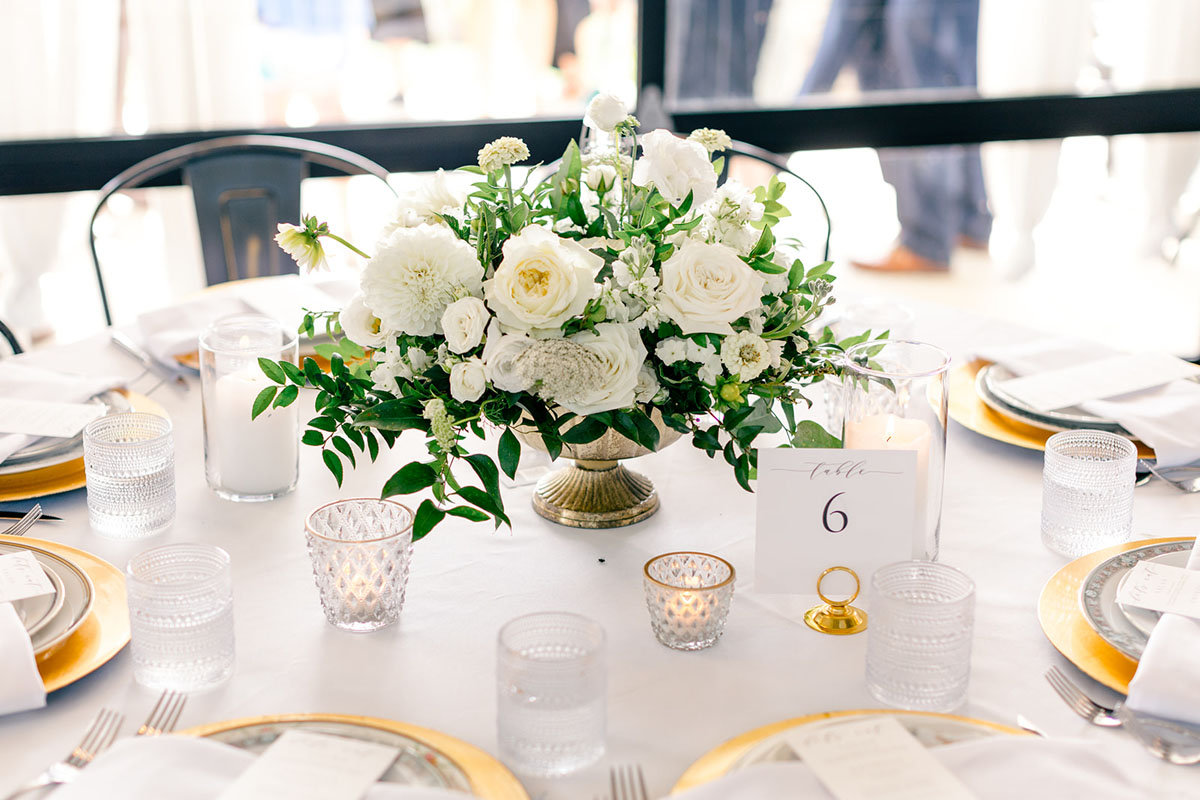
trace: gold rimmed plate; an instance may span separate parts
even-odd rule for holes
[[[895,718],[926,747],[932,747],[1000,735],[1028,735],[1026,731],[989,721],[941,713],[874,709],[864,709],[821,713],[780,721],[749,731],[722,744],[707,753],[686,770],[672,789],[672,794],[677,794],[755,764],[800,760],[784,739],[790,732],[801,727],[836,725],[866,716],[890,716]]]
[[[257,753],[262,751],[288,729],[302,729],[325,734],[343,736],[397,747],[401,751],[398,760],[380,781],[413,786],[439,787],[467,792],[485,800],[529,800],[528,794],[513,774],[496,759],[474,746],[438,731],[388,719],[336,714],[287,714],[244,718],[198,726],[180,732],[181,734],[207,738]]]
[[[1038,602],[1038,618],[1044,633],[1056,650],[1083,672],[1102,684],[1124,694],[1137,668],[1137,661],[1107,642],[1088,620],[1081,603],[1081,587],[1098,566],[1121,554],[1168,543],[1193,541],[1195,537],[1169,537],[1125,543],[1100,550],[1071,562],[1058,571],[1044,586]]]

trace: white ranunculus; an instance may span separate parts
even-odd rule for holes
[[[659,129],[646,134],[641,139],[643,153],[634,166],[633,182],[640,186],[654,185],[663,197],[676,206],[682,202],[690,191],[693,195],[693,206],[697,206],[707,201],[717,189],[717,177],[707,151],[697,142],[678,138],[666,130]]]
[[[361,285],[365,303],[379,318],[385,329],[417,336],[428,336],[441,332],[441,321],[445,308],[461,296],[480,294],[484,270],[477,260],[475,249],[460,239],[446,227],[423,224],[416,227],[396,229],[383,243],[362,272]]]
[[[587,107],[584,120],[587,125],[606,133],[610,133],[629,116],[629,110],[626,104],[617,96],[607,93],[600,93],[592,98]]]
[[[662,312],[679,325],[684,334],[703,333],[732,334],[731,323],[759,306],[764,286],[763,277],[723,245],[689,241],[673,253],[661,267],[662,284],[659,305]]]
[[[569,319],[580,314],[596,291],[595,276],[604,263],[603,259],[573,241],[561,238],[545,228],[531,224],[506,241],[503,247],[503,258],[493,277],[484,282],[484,294],[488,304],[507,332],[522,331],[543,335],[555,333]]]
[[[388,338],[387,332],[382,329],[380,320],[367,307],[360,291],[350,299],[340,313],[338,319],[343,330],[348,338],[361,346],[371,348],[378,348],[384,345]]]
[[[584,330],[567,338],[588,349],[600,359],[601,377],[597,383],[588,387],[569,402],[558,399],[559,404],[580,416],[629,407],[633,404],[641,368],[647,358],[647,351],[636,328],[632,324],[600,323],[595,326],[595,332]]]
[[[452,353],[460,354],[470,351],[480,344],[490,319],[490,315],[483,301],[476,297],[464,297],[450,304],[443,314],[441,322],[447,346]]]
[[[594,165],[587,169],[584,177],[585,183],[592,190],[598,192],[611,190],[616,184],[619,177],[616,169],[612,165],[602,163]]]
[[[510,392],[518,392],[527,390],[531,383],[517,370],[516,358],[532,344],[533,340],[525,334],[502,334],[498,320],[493,319],[487,330],[487,340],[484,347],[483,358],[486,377],[497,389]]]
[[[487,381],[484,366],[481,359],[474,357],[455,364],[451,369],[449,379],[451,396],[456,400],[463,403],[475,402],[481,397],[486,389]]]

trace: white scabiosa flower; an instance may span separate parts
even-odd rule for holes
[[[358,292],[350,299],[340,313],[338,319],[343,330],[349,339],[363,347],[376,348],[383,346],[388,339],[388,334],[382,328],[380,319],[374,315],[366,305],[362,293]]]
[[[476,297],[467,296],[451,303],[443,314],[441,323],[447,346],[450,351],[457,354],[468,352],[480,344],[491,317],[483,301]]]
[[[731,375],[736,375],[740,381],[752,381],[771,365],[771,352],[767,342],[754,333],[744,331],[728,336],[723,340],[720,353],[721,360]]]
[[[464,403],[475,402],[481,397],[486,389],[487,382],[483,361],[475,356],[453,365],[450,371],[449,379],[451,395],[455,400]]]
[[[287,254],[293,258],[301,269],[309,272],[328,269],[328,260],[322,245],[319,240],[319,234],[310,226],[301,226],[285,223],[278,223],[275,241]]]
[[[732,139],[722,129],[701,128],[693,131],[689,136],[689,140],[697,142],[711,154],[725,150],[732,147]]]
[[[659,129],[644,135],[641,139],[643,154],[636,162],[633,174],[633,183],[642,186],[654,186],[662,196],[674,205],[679,205],[690,192],[693,196],[693,203],[697,205],[704,203],[713,195],[717,187],[717,178],[707,151],[697,142],[681,139],[667,131]]]
[[[421,225],[414,228],[398,228],[386,239],[364,269],[361,280],[364,303],[378,316],[384,329],[417,336],[429,336],[441,331],[441,320],[447,306],[463,295],[478,295],[482,287],[483,267],[477,262],[475,250],[444,227]]]
[[[679,325],[683,333],[732,333],[731,323],[760,305],[764,282],[762,274],[752,269],[731,250],[723,245],[688,241],[668,258],[661,270],[662,285],[659,306],[663,313]]]
[[[510,165],[526,160],[530,155],[529,149],[523,140],[515,137],[501,137],[482,147],[478,153],[478,165],[485,173],[490,174]]]
[[[588,126],[606,133],[611,133],[623,122],[629,117],[629,107],[616,95],[608,93],[599,93],[591,99],[586,110],[584,121]]]
[[[502,334],[498,320],[493,319],[487,330],[487,338],[483,352],[483,356],[486,378],[499,390],[510,392],[518,392],[528,390],[531,384],[527,377],[518,369],[516,359],[535,341],[525,334]]]
[[[487,302],[507,332],[522,331],[545,335],[555,332],[569,319],[580,314],[596,291],[595,277],[604,263],[602,258],[570,240],[561,238],[545,228],[530,224],[503,244],[503,257],[492,278],[484,282],[484,292]]]

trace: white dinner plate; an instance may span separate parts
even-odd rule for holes
[[[0,544],[0,555],[25,551],[30,551],[44,568],[55,573],[62,583],[64,601],[60,610],[49,619],[31,638],[36,658],[40,661],[47,658],[73,634],[83,623],[92,607],[95,594],[91,580],[85,572],[64,558],[39,548],[3,540]]]
[[[1021,423],[1053,431],[1066,431],[1084,429],[1102,430],[1133,438],[1120,424],[1112,420],[1092,415],[1077,407],[1072,407],[1045,412],[1028,405],[1007,392],[1003,383],[1017,376],[1006,368],[997,364],[990,364],[981,368],[976,377],[976,393],[985,405],[997,413]]]
[[[43,566],[43,570],[53,587],[53,591],[47,594],[16,600],[12,604],[27,633],[31,638],[46,626],[62,608],[65,602],[65,591],[62,580],[55,571]]]
[[[1156,611],[1135,606],[1117,603],[1118,607],[1132,625],[1143,633],[1148,639],[1162,614]],[[1190,549],[1163,554],[1146,560],[1158,564],[1182,568],[1186,567],[1190,556]],[[1117,587],[1118,594],[1131,573],[1126,572],[1119,581]]]
[[[70,438],[48,437],[38,438],[0,463],[0,475],[21,473],[53,466],[80,458],[83,452],[82,433]],[[101,393],[92,398],[88,402],[104,405],[106,415],[126,412],[132,409],[129,399],[124,395],[114,390]]]

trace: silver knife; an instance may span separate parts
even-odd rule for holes
[[[134,358],[147,370],[166,380],[174,383],[185,391],[189,388],[188,383],[180,372],[174,370],[156,360],[135,342],[125,334],[114,330],[111,334],[111,342],[124,352]]]

